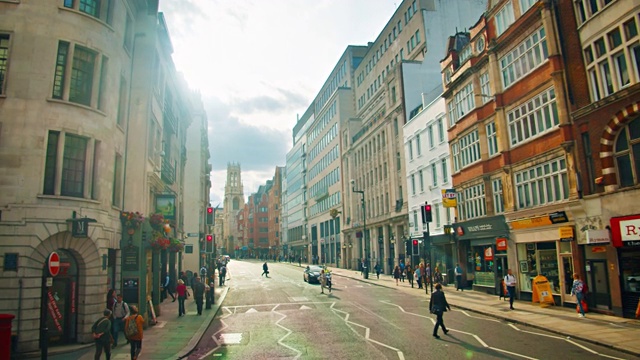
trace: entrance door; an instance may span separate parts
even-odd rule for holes
[[[507,257],[505,256],[496,256],[495,259],[496,284],[496,294],[501,294],[502,289],[501,285],[501,281],[507,273],[508,266]]]
[[[50,346],[62,345],[76,342],[77,326],[78,282],[78,268],[76,260],[70,252],[62,249],[56,250],[60,257],[60,273],[53,280],[51,287],[42,286],[41,297],[41,320],[42,322],[45,308],[47,310],[46,323],[48,330],[48,342]],[[48,275],[48,271],[45,265],[44,273]]]
[[[586,268],[587,274],[586,278],[589,292],[587,296],[587,300],[590,307],[598,309],[609,310],[611,309],[607,271],[606,260],[587,260]]]

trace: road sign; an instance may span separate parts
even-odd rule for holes
[[[59,256],[56,252],[52,252],[49,256],[48,261],[48,269],[51,276],[55,276],[59,274],[60,268],[60,260]]]
[[[199,233],[187,233],[187,236],[190,237],[199,237]]]

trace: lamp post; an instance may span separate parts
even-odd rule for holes
[[[363,235],[365,250],[365,262],[363,271],[365,279],[368,279],[369,265],[369,243],[367,238],[366,227],[366,217],[365,198],[365,194],[364,190],[355,190],[355,180],[351,179],[352,192],[361,194],[361,200],[363,220]]]

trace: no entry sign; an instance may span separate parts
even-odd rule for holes
[[[48,260],[48,269],[51,276],[55,276],[59,274],[60,268],[60,260],[59,255],[55,252],[53,252],[49,255]]]

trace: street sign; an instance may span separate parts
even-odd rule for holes
[[[59,273],[60,269],[60,260],[59,256],[56,252],[52,252],[49,256],[48,261],[48,269],[51,276],[55,277]]]
[[[199,237],[199,233],[187,233],[187,236],[190,237]]]

